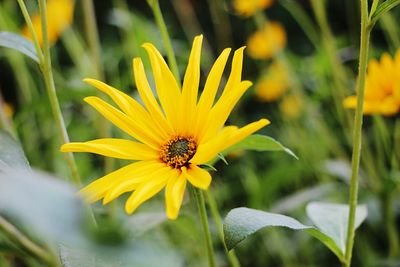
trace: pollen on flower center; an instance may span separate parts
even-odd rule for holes
[[[197,145],[193,138],[188,137],[176,136],[163,145],[162,144],[160,154],[162,162],[163,160],[167,165],[175,168],[179,168],[187,165],[189,161],[194,155],[196,151]]]

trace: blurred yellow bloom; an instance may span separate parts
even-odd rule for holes
[[[387,116],[395,115],[399,112],[400,108],[400,48],[393,59],[389,54],[385,53],[380,57],[380,62],[374,59],[370,60],[368,67],[368,71],[366,79],[366,84],[363,110],[364,114],[381,114]],[[357,105],[357,96],[349,96],[344,101],[344,107],[355,109]]]
[[[237,13],[243,16],[250,16],[257,12],[258,11],[266,8],[272,5],[273,1],[274,0],[234,0],[233,2],[233,6]]]
[[[6,103],[3,103],[4,114],[8,117],[7,118],[11,119],[14,113],[14,108],[9,104],[5,102]]]
[[[264,74],[256,84],[255,87],[255,92],[258,99],[265,102],[271,102],[276,100],[280,97],[286,92],[289,87],[289,79],[286,67],[281,63],[275,60],[269,67],[266,74]]]
[[[294,94],[290,94],[290,95],[285,96],[279,106],[280,109],[282,113],[286,118],[290,119],[294,119],[298,118],[301,114],[303,109],[303,101],[299,95]]]
[[[60,150],[64,152],[89,152],[111,157],[130,160],[134,162],[93,182],[80,191],[92,202],[102,199],[104,205],[127,192],[133,192],[126,202],[125,209],[128,214],[132,213],[144,202],[165,188],[166,214],[172,220],[178,216],[185,190],[187,181],[196,187],[205,190],[210,185],[211,175],[199,166],[208,162],[217,156],[220,152],[237,143],[269,123],[268,119],[262,119],[240,128],[236,126],[223,127],[230,113],[240,98],[252,84],[248,81],[243,81],[241,77],[244,48],[240,48],[234,53],[231,71],[223,92],[214,105],[214,101],[230,50],[226,48],[218,58],[210,72],[203,91],[198,100],[198,91],[200,76],[200,63],[202,40],[201,34],[195,38],[181,89],[162,56],[152,44],[146,42],[143,46],[149,55],[159,102],[155,97],[146,77],[142,60],[138,58],[133,59],[134,76],[137,88],[143,105],[122,92],[97,80],[87,79],[85,81],[111,97],[119,108],[118,109],[95,96],[85,98],[86,102],[123,131],[132,136],[134,140],[107,138],[78,143],[64,144]]]
[[[74,0],[47,0],[47,15],[48,33],[49,43],[51,44],[55,43],[61,34],[71,25],[73,18],[74,4]],[[34,29],[38,37],[38,41],[42,47],[43,41],[41,23],[41,18],[39,13],[32,16],[32,21]],[[26,24],[22,30],[22,34],[27,38],[32,39],[30,32]]]
[[[257,31],[251,35],[248,39],[247,43],[248,51],[249,56],[255,59],[268,59],[272,57],[284,49],[286,45],[287,41],[286,33],[283,27],[280,23],[276,22],[270,22],[266,23],[263,29]]]

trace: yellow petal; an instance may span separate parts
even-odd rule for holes
[[[167,118],[171,123],[174,128],[178,125],[178,111],[176,107],[180,101],[181,93],[178,85],[172,73],[169,69],[168,66],[161,55],[158,51],[151,43],[146,43],[142,45],[146,50],[149,56],[151,64],[156,85],[156,89],[160,103],[165,113]]]
[[[217,156],[218,153],[220,152],[223,145],[226,140],[228,140],[231,134],[239,128],[235,126],[228,126],[223,128],[216,136],[206,143],[200,144],[197,149],[196,153],[190,161],[192,163],[196,165],[199,165],[204,164],[208,162]]]
[[[234,52],[234,54],[232,62],[232,66],[230,74],[228,80],[221,96],[221,98],[224,98],[226,94],[230,94],[233,89],[238,84],[241,82],[241,78],[243,63],[243,55],[245,47],[241,47]]]
[[[152,197],[162,189],[166,184],[171,175],[174,175],[175,170],[173,170],[169,167],[163,167],[162,172],[157,175],[149,177],[147,181],[142,183],[128,199],[125,206],[125,211],[129,214],[133,213],[141,204]]]
[[[182,132],[184,135],[188,135],[188,130],[192,130],[197,100],[198,91],[200,76],[200,65],[201,51],[203,36],[199,35],[194,39],[193,44],[190,55],[187,69],[184,78],[182,90],[182,96],[180,105],[179,120],[179,126],[183,128],[178,128],[178,132]]]
[[[110,96],[122,111],[128,115],[136,121],[148,128],[154,128],[155,123],[148,112],[144,109],[142,105],[137,102],[136,100],[124,93],[119,90],[108,85],[100,81],[93,79],[84,79],[85,82],[95,87]],[[165,131],[161,129],[158,131],[154,131],[155,134],[159,134],[161,139],[167,138],[168,136]]]
[[[194,132],[197,133],[202,131],[202,127],[204,127],[207,116],[214,102],[216,94],[218,90],[221,78],[231,49],[228,48],[223,51],[215,62],[207,78],[204,89],[200,97],[196,112],[197,116],[195,120],[196,124],[195,127]]]
[[[136,162],[128,165],[124,167],[110,173],[102,177],[97,179],[79,191],[79,193],[85,197],[88,202],[94,202],[104,197],[105,193],[109,190],[113,183],[115,181],[119,179],[124,179],[128,178],[145,169],[150,165],[150,166],[156,162],[152,161],[139,161],[141,162]]]
[[[260,119],[260,120],[249,124],[233,132],[229,137],[229,139],[224,142],[222,147],[221,150],[222,151],[232,146],[241,141],[248,136],[262,128],[271,123],[270,122],[270,121],[266,119]]]
[[[105,195],[103,201],[103,206],[110,202],[124,193],[132,191],[138,188],[142,184],[146,182],[150,179],[159,175],[163,175],[166,171],[165,167],[165,163],[156,162],[153,164],[149,164],[145,167],[141,168],[140,170],[135,172],[133,176],[127,177],[122,178],[124,179],[117,179],[114,181]]]
[[[165,194],[166,209],[167,217],[170,219],[176,219],[178,215],[182,202],[184,194],[186,187],[186,181],[187,181],[185,177],[182,173],[177,172],[174,176],[170,178],[166,187]]]
[[[252,83],[248,81],[244,81],[236,85],[230,93],[225,95],[225,97],[221,97],[212,109],[207,120],[208,120],[203,132],[200,137],[200,143],[207,142],[211,138],[216,135],[216,134],[223,126],[230,114],[232,110],[240,98],[252,84]]]
[[[158,149],[160,145],[163,141],[160,137],[154,134],[154,132],[143,125],[132,119],[125,114],[110,105],[99,98],[95,97],[86,97],[84,100],[93,107],[101,114],[110,121],[122,130],[141,142],[146,144],[154,149]]]
[[[77,142],[65,144],[60,148],[61,152],[87,152],[115,158],[134,160],[146,160],[155,159],[159,158],[159,153],[155,150],[143,144],[136,142],[123,139],[106,138],[102,139],[98,139],[86,142]]]
[[[166,119],[157,102],[154,96],[151,88],[149,85],[144,68],[143,64],[140,58],[134,58],[133,62],[134,76],[136,85],[140,96],[144,104],[154,120],[157,125],[159,129],[164,131],[167,133],[171,134],[173,131],[172,127]]]
[[[189,168],[183,167],[181,169],[184,176],[192,185],[198,188],[205,190],[209,187],[210,184],[212,179],[210,174],[206,171],[201,168],[200,168],[194,164],[190,164]]]

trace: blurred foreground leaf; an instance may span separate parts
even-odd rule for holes
[[[242,141],[235,145],[225,151],[224,152],[225,155],[232,151],[239,150],[253,150],[262,152],[265,151],[283,151],[297,159],[299,158],[288,148],[282,145],[282,144],[271,137],[268,136],[255,134],[256,135],[253,135],[249,136]]]
[[[39,64],[39,60],[34,46],[32,42],[26,38],[18,34],[13,33],[9,32],[0,32],[0,46],[1,46],[13,49],[18,51],[24,54],[32,59]]]
[[[29,164],[21,147],[19,143],[12,137],[6,132],[0,130],[0,172],[6,168],[12,168],[29,169]]]
[[[0,213],[18,222],[21,226],[43,242],[54,245],[60,242],[77,245],[83,241],[81,230],[84,214],[83,206],[80,200],[76,196],[75,189],[66,183],[50,175],[30,170],[20,170],[10,169],[0,173]]]
[[[162,244],[145,240],[135,240],[137,241],[123,246],[107,247],[94,247],[83,249],[70,248],[65,246],[60,246],[60,256],[63,267],[90,267],[94,266],[99,267],[128,267],[132,266],[149,267],[156,267],[160,266],[171,267],[178,267],[183,266],[183,259],[173,250],[164,244]]]
[[[226,245],[229,250],[233,248],[239,243],[250,235],[264,228],[273,226],[284,227],[294,230],[303,230],[319,240],[324,244],[343,262],[345,249],[342,245],[346,240],[347,223],[348,209],[347,205],[331,204],[314,202],[307,205],[307,213],[315,224],[316,227],[305,225],[293,218],[284,215],[246,208],[242,207],[231,210],[225,218],[223,227],[224,231]],[[358,206],[356,216],[356,226],[357,228],[366,217],[367,211],[365,206]]]

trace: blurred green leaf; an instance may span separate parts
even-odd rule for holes
[[[134,238],[138,237],[142,235],[148,231],[156,227],[161,224],[167,220],[165,213],[161,212],[143,212],[132,215],[125,220],[125,227],[129,229],[131,229],[131,236]]]
[[[6,168],[12,168],[29,169],[29,164],[21,147],[19,143],[12,137],[7,132],[0,130],[0,171]]]
[[[393,8],[400,4],[400,0],[386,0],[377,6],[377,7],[370,17],[371,17],[370,21],[370,25],[374,25],[379,18],[384,14],[389,11]]]
[[[13,49],[18,51],[24,54],[32,59],[36,62],[39,63],[38,55],[37,54],[33,43],[29,40],[21,35],[10,32],[0,32],[0,46],[1,46]]]
[[[250,136],[246,138],[242,141],[235,145],[225,151],[224,150],[224,154],[227,154],[232,151],[239,150],[253,150],[262,152],[263,151],[283,151],[297,159],[299,158],[288,148],[282,145],[282,144],[271,137],[263,135],[259,135],[255,134]]]
[[[55,177],[42,173],[31,170],[18,170],[10,169],[0,173],[0,213],[15,221],[24,229],[43,242],[54,245],[60,243],[75,245],[81,244],[85,241],[81,230],[84,216],[84,211],[82,203],[76,196],[76,190],[66,183]]]
[[[347,233],[348,221],[348,216],[349,210],[348,205],[316,202],[312,202],[307,205],[306,210],[308,217],[311,219],[318,229],[333,240],[337,246],[343,254],[345,253]],[[364,205],[359,205],[356,210],[355,227],[357,229],[367,216],[367,207]]]
[[[90,267],[94,266],[99,267],[128,267],[132,266],[149,267],[156,267],[160,266],[167,267],[177,267],[184,266],[183,261],[179,254],[178,254],[168,246],[156,241],[138,240],[133,243],[123,246],[117,247],[93,246],[86,249],[81,249],[71,248],[64,246],[60,246],[60,256],[63,267]]]

